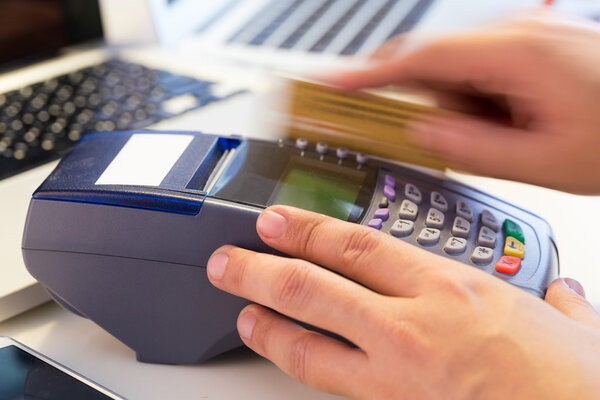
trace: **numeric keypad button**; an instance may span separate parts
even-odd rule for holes
[[[471,209],[468,204],[464,201],[462,200],[458,200],[456,204],[456,214],[470,222],[474,221],[473,220],[473,213]]]
[[[497,220],[492,213],[488,210],[483,210],[481,214],[481,224],[491,229],[496,233],[499,229],[499,224]]]
[[[401,204],[399,211],[399,217],[402,219],[415,220],[417,216],[418,212],[418,206],[414,203],[412,201],[408,200],[405,199]]]
[[[414,185],[410,183],[405,184],[405,189],[404,194],[406,198],[412,201],[417,204],[420,204],[422,201],[422,194],[420,190]]]
[[[477,243],[478,245],[493,248],[495,247],[496,237],[496,236],[495,232],[491,229],[483,225],[480,229],[478,236]]]
[[[451,231],[452,235],[455,236],[466,238],[469,236],[471,226],[469,222],[465,219],[461,217],[456,217],[453,224]]]
[[[390,230],[391,234],[396,237],[404,237],[409,235],[413,232],[414,228],[414,221],[400,219],[395,221]]]
[[[463,238],[453,237],[449,237],[444,247],[444,251],[447,253],[452,255],[459,254],[465,251],[467,243],[467,240]]]
[[[443,213],[435,208],[431,208],[428,212],[425,222],[425,223],[427,227],[440,229],[443,226],[445,217]]]
[[[431,245],[435,244],[439,241],[440,237],[440,232],[438,229],[428,228],[424,228],[420,233],[418,237],[417,238],[417,242],[422,245]]]
[[[471,256],[471,260],[475,263],[482,264],[486,264],[490,263],[493,257],[493,250],[489,248],[481,246],[477,246],[474,250]]]
[[[445,197],[438,192],[436,191],[432,191],[430,195],[430,202],[431,206],[443,212],[447,212],[448,208],[448,203]]]

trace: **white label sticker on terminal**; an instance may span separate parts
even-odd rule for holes
[[[159,186],[193,139],[194,135],[162,134],[134,134],[123,147],[95,183],[97,185],[124,185]]]

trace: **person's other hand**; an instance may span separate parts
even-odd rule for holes
[[[376,51],[372,65],[363,70],[347,72],[329,79],[330,83],[347,90],[393,85],[422,90],[434,95],[440,106],[468,114],[463,117],[449,118],[433,118],[410,127],[414,141],[438,154],[453,166],[480,174],[532,183],[567,191],[589,194],[600,192],[600,25],[559,15],[548,11],[538,11],[509,21],[436,38],[403,36],[393,40]]]
[[[257,222],[257,229],[264,243],[301,260],[257,253],[227,245],[214,253],[208,263],[208,277],[216,287],[260,304],[247,306],[238,317],[238,331],[245,344],[298,380],[321,390],[361,399],[596,399],[600,397],[600,356],[600,319],[590,304],[577,292],[582,290],[575,281],[558,280],[548,289],[547,299],[555,308],[535,297],[477,269],[428,252],[371,228],[284,206],[274,206],[263,212]],[[282,315],[340,335],[358,346],[354,347],[302,327]]]

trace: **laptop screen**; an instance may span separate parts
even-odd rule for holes
[[[102,30],[98,0],[0,0],[0,69],[5,69],[53,55],[66,46],[80,43],[85,41],[102,38]]]

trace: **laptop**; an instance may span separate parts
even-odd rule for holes
[[[218,58],[224,58],[242,65],[262,65],[278,71],[305,74],[312,74],[320,67],[332,67],[348,65],[352,60],[346,56],[367,55],[389,38],[408,31],[435,32],[464,27],[483,22],[519,8],[542,4],[540,0],[499,0],[485,1],[463,0],[239,0],[220,12],[218,18],[213,18],[201,34],[189,37],[185,42],[188,49]]]
[[[192,0],[100,0],[48,0],[0,2],[0,15],[12,15],[17,23],[12,29],[0,27],[0,252],[0,321],[47,301],[49,297],[26,271],[21,254],[21,238],[30,196],[56,164],[59,157],[67,152],[81,136],[91,132],[144,128],[205,130],[214,133],[247,133],[246,119],[250,117],[251,97],[235,87],[224,92],[227,83],[255,79],[255,75],[247,75],[249,66],[263,70],[308,74],[325,67],[347,66],[356,58],[367,54],[390,37],[410,30],[431,31],[471,25],[518,7],[538,1],[504,0],[480,2],[469,0],[224,0],[208,2]],[[111,57],[111,50],[105,46],[104,38],[121,43],[157,42],[165,46],[178,45],[170,50],[194,61],[200,74],[214,62],[229,66],[217,81],[182,75]],[[53,56],[61,50],[63,55],[39,62],[43,57]],[[1,10],[5,6],[17,4],[17,9]],[[194,4],[201,11],[193,14]]]
[[[217,133],[231,133],[218,130],[216,122],[226,120],[218,104],[227,104],[228,111],[240,114],[246,91],[205,77],[201,72],[192,76],[121,59],[104,40],[105,34],[98,0],[21,0],[17,1],[0,1],[0,16],[9,17],[0,24],[0,253],[0,321],[47,301],[49,296],[28,273],[23,263],[20,246],[30,196],[55,166],[59,158],[67,152],[81,136],[91,132],[148,128],[182,117],[164,129],[188,129],[197,123]],[[189,122],[190,114],[203,110],[201,117]],[[190,30],[202,21],[196,19]],[[229,128],[241,131],[242,127],[232,127],[229,123]]]

